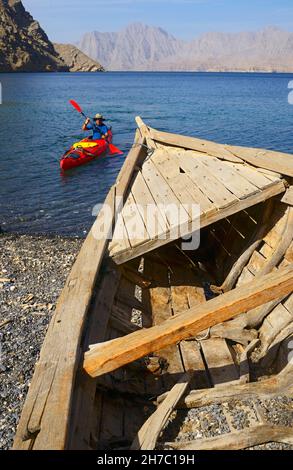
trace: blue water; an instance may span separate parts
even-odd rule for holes
[[[225,143],[263,147],[293,153],[293,106],[288,104],[288,84],[293,75],[277,74],[156,73],[108,73],[104,74],[0,74],[3,93],[3,103],[0,107],[0,225],[4,230],[26,233],[56,233],[66,235],[84,235],[93,222],[92,209],[95,204],[103,201],[123,162],[123,157],[108,157],[97,160],[86,166],[73,170],[65,176],[60,174],[58,159],[71,144],[82,137],[80,116],[68,104],[69,98],[78,101],[89,116],[101,111],[108,118],[115,134],[114,143],[126,152],[130,147],[135,131],[134,117],[139,114],[152,126],[163,130],[201,137]]]

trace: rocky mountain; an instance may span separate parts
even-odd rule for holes
[[[46,34],[40,26],[25,9],[20,0],[0,0],[0,72],[21,71],[67,71],[68,67],[64,63],[55,50],[53,45],[49,40]]]
[[[79,49],[95,60],[99,60],[108,70],[142,70],[157,69],[166,59],[175,57],[179,54],[184,45],[183,41],[176,39],[160,28],[156,28],[139,23],[130,24],[126,29],[116,33],[106,33],[94,32],[85,34],[78,44]]]
[[[257,32],[223,33],[212,32],[204,34],[191,41],[183,41],[175,38],[160,28],[152,27],[136,23],[117,33],[104,33],[94,32],[84,35],[78,44],[80,49],[93,59],[102,62],[108,70],[161,70],[228,71],[262,71],[293,72],[293,33],[274,27],[269,27]]]
[[[69,67],[69,72],[103,72],[104,70],[100,63],[97,62],[92,59],[79,50],[78,48],[70,44],[58,44],[54,43],[54,47],[57,52],[62,59],[65,64]]]

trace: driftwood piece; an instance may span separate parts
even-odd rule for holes
[[[259,338],[255,338],[242,352],[239,360],[240,376],[239,383],[242,384],[248,383],[250,380],[250,375],[249,358],[251,354],[257,346],[258,346],[260,342]]]
[[[260,326],[265,318],[282,302],[286,299],[287,295],[280,298],[267,303],[260,307],[253,309],[246,313],[236,318],[224,323],[211,328],[210,333],[211,336],[218,336],[233,340],[240,343],[245,345],[249,341],[254,340],[254,335],[256,330],[254,329]],[[281,268],[283,264],[282,262]]]
[[[254,252],[259,246],[267,230],[267,228],[273,209],[273,201],[271,198],[267,203],[264,213],[262,222],[257,226],[256,231],[253,235],[247,247],[240,256],[234,264],[224,282],[221,286],[211,286],[211,290],[216,293],[226,292],[232,289],[235,285],[240,275]]]
[[[227,385],[221,385],[216,388],[201,390],[194,390],[181,401],[179,403],[177,408],[197,408],[210,405],[211,404],[228,402],[235,399],[247,400],[248,399],[268,399],[279,395],[292,396],[293,392],[293,380],[292,376],[293,372],[293,363],[289,362],[285,368],[277,375],[261,381],[243,384]],[[166,393],[157,398],[158,404],[166,398]]]
[[[245,344],[241,338],[241,336],[233,338],[232,336],[237,329],[242,329],[244,333],[246,328],[250,328],[250,329],[258,327],[262,322],[264,318],[272,312],[278,304],[283,301],[285,297],[284,296],[271,302],[267,303],[260,307],[251,310],[244,315],[238,317],[238,318],[224,324],[224,329],[221,324],[211,329],[211,335],[217,335],[217,331],[219,330],[219,334],[223,334],[224,330],[227,338],[238,340],[241,344]],[[259,272],[257,272],[257,276],[262,276],[270,272],[276,267],[291,248],[292,244],[293,230],[293,208],[287,208],[287,215],[283,230],[279,238],[279,243],[272,256],[269,261],[265,264]],[[224,285],[216,289],[222,289]],[[242,338],[245,340],[245,332]],[[284,264],[283,262],[280,266],[281,268]]]
[[[239,322],[238,319],[232,320],[229,322],[214,326],[210,330],[210,337],[219,337],[231,340],[241,344],[246,345],[257,338],[258,334],[255,329],[246,329],[247,323],[245,319],[239,318]]]
[[[187,442],[165,443],[163,447],[187,451],[194,450],[239,450],[271,442],[276,442],[280,443],[293,444],[293,431],[290,427],[276,426],[269,424],[259,424],[245,429],[216,437],[199,439]]]
[[[278,353],[278,351],[284,341],[293,334],[293,322],[292,322],[285,328],[278,335],[270,346],[266,354],[261,360],[261,367],[265,369],[271,367],[276,360]],[[290,352],[292,351],[288,351],[288,355]]]
[[[291,309],[293,312],[293,294],[283,303],[281,303],[267,316],[262,325],[259,332],[259,336],[261,341],[261,347],[258,354],[258,360],[265,356],[267,352],[276,339],[289,325],[293,323],[293,316],[290,312]],[[288,309],[287,310],[286,305],[288,305]]]
[[[185,373],[167,394],[164,402],[160,404],[156,410],[143,425],[135,438],[131,447],[131,450],[152,450],[155,448],[157,440],[164,427],[167,423],[170,416],[179,401],[186,390],[190,381],[190,375]]]
[[[151,328],[133,333],[124,337],[91,346],[90,351],[86,352],[84,360],[84,368],[89,375],[95,377],[117,369],[154,351],[158,351],[165,347],[195,335],[207,328],[223,322],[257,306],[261,305],[292,291],[293,287],[293,265],[257,279],[251,282],[189,310],[182,314]]]
[[[279,243],[273,253],[272,257],[267,261],[263,267],[257,274],[257,276],[262,276],[272,271],[280,262],[289,248],[292,241],[293,235],[293,207],[288,207],[287,210],[286,220],[283,231],[280,235]]]
[[[287,295],[280,298],[265,304],[262,307],[250,310],[248,313],[243,314],[236,318],[219,325],[217,325],[210,330],[210,335],[218,336],[217,335],[236,341],[241,344],[245,345],[251,340],[255,339],[256,328],[262,323],[263,319],[273,311],[275,307],[281,303],[287,296]]]

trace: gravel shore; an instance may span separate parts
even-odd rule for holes
[[[80,249],[82,243],[82,239],[73,239],[53,237],[0,234],[0,400],[0,449],[7,449],[11,447],[22,407],[46,331],[60,293],[76,256]]]

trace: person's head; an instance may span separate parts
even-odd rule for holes
[[[102,125],[104,121],[104,119],[102,115],[100,114],[96,114],[95,118],[94,119],[95,123],[98,125]]]

